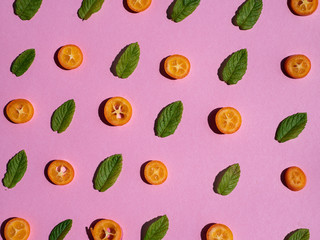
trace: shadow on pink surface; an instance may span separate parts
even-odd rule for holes
[[[212,110],[208,116],[208,124],[210,128],[214,133],[219,134],[224,134],[220,132],[217,127],[215,121],[215,117],[217,113],[221,108],[217,108],[213,110]]]

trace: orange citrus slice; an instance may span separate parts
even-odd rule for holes
[[[73,180],[74,176],[74,170],[71,164],[66,161],[62,160],[55,160],[51,162],[47,170],[47,174],[51,182],[57,185],[65,185],[69,183]]]
[[[122,231],[119,225],[119,224],[112,220],[104,219],[96,223],[93,229],[91,227],[90,230],[94,240],[110,240],[108,239],[116,240],[120,240],[122,236]]]
[[[235,109],[231,107],[224,107],[219,110],[216,115],[215,118],[216,125],[218,129],[221,133],[227,134],[231,134],[235,132],[240,128],[242,120],[241,117],[240,113]]]
[[[164,64],[164,69],[167,74],[171,77],[175,79],[179,79],[183,78],[187,76],[190,70],[191,65],[190,64],[189,60],[185,57],[181,55],[172,55],[168,57],[167,57]]]
[[[12,100],[6,107],[6,114],[7,116],[12,122],[17,123],[24,123],[30,121],[33,116],[34,112],[34,109],[32,105],[28,100],[24,99],[14,99],[16,100]]]
[[[306,184],[306,177],[305,173],[298,167],[294,166],[288,168],[285,173],[285,183],[288,188],[293,191],[298,191],[304,188]]]
[[[206,235],[206,239],[209,240],[233,240],[233,236],[232,232],[226,225],[220,224],[213,224],[208,230]]]
[[[152,1],[150,0],[127,0],[127,4],[130,9],[135,12],[141,12],[145,10],[150,6]]]
[[[62,47],[61,47],[58,53],[58,60],[61,66],[64,68],[69,70],[74,69],[80,66],[83,60],[83,55],[81,50],[78,46],[74,45],[66,45]]]
[[[315,12],[318,6],[318,0],[291,0],[290,2],[290,6],[293,12],[298,15],[303,16],[311,15],[314,11]]]
[[[286,60],[284,65],[286,73],[291,77],[294,78],[302,78],[306,76],[309,72],[311,68],[311,62],[308,57],[307,57],[304,55],[298,54],[300,55],[295,55],[289,56]]]
[[[160,161],[159,161],[154,160],[147,163],[144,169],[144,176],[147,182],[153,185],[157,185],[161,184],[166,181],[168,174],[166,166]]]
[[[113,97],[108,100],[105,105],[104,110],[104,115],[107,121],[112,125],[116,126],[120,126],[125,124],[131,119],[132,113],[132,109],[131,105],[125,98],[121,97]]]
[[[27,240],[30,234],[30,226],[28,222],[24,219],[20,218],[13,218],[6,223],[4,230],[4,236],[6,240]]]

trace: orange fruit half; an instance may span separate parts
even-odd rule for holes
[[[28,100],[24,99],[14,99],[16,100],[12,100],[6,107],[6,114],[9,119],[14,123],[24,123],[30,121],[33,116],[34,112],[34,109],[32,105]]]
[[[213,224],[208,230],[206,235],[206,239],[209,240],[233,240],[233,236],[232,232],[226,225],[220,224]]]
[[[288,75],[293,78],[302,78],[306,76],[309,72],[311,68],[311,62],[308,57],[307,57],[304,55],[298,54],[300,55],[294,55],[290,56],[286,59],[284,64],[285,70]]]
[[[30,226],[28,222],[24,219],[20,218],[13,218],[6,223],[4,230],[4,236],[6,240],[27,240],[30,234]]]
[[[83,60],[83,55],[81,50],[78,46],[70,44],[71,45],[66,45],[60,48],[60,49],[58,52],[58,60],[61,66],[65,69],[69,70],[74,69],[80,66]]]
[[[110,240],[108,239],[116,240],[120,240],[122,236],[122,231],[120,226],[119,225],[119,224],[112,220],[104,219],[102,220],[101,220],[95,224],[94,228],[90,228],[90,230],[94,240]]]
[[[135,12],[141,12],[145,10],[150,6],[152,1],[150,0],[127,0],[127,4],[130,9]]]
[[[62,160],[55,160],[51,162],[47,170],[47,174],[51,182],[57,185],[65,185],[69,183],[73,180],[74,176],[74,170],[71,164],[66,161]]]
[[[305,173],[298,167],[294,166],[288,168],[285,173],[285,183],[288,188],[293,191],[297,191],[301,190],[305,187],[307,179]]]
[[[147,182],[153,185],[157,185],[161,184],[166,181],[168,174],[168,172],[166,166],[160,161],[154,160],[147,163],[144,169],[144,176]]]
[[[291,0],[290,2],[290,6],[293,12],[298,15],[303,16],[311,15],[314,11],[315,12],[318,6],[318,0]]]
[[[104,115],[107,121],[112,125],[116,126],[120,126],[126,124],[131,119],[132,113],[132,109],[131,105],[125,98],[121,97],[113,97],[108,100],[105,105],[104,110]]]
[[[185,56],[179,55],[175,54],[177,55],[172,55],[166,58],[164,65],[164,69],[166,73],[167,74],[171,77],[175,79],[181,79],[185,77],[189,74],[190,68],[191,66],[189,61]]]
[[[225,108],[221,108],[217,113],[215,117],[215,122],[218,129],[221,133],[227,134],[231,134],[235,132],[240,128],[242,121],[240,113],[235,109],[231,107],[223,107]]]

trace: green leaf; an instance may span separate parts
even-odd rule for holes
[[[58,131],[56,132],[61,133],[63,132],[67,129],[71,122],[72,121],[75,110],[75,103],[73,99],[71,99],[62,104],[60,107],[55,110],[52,116],[51,121],[51,127],[53,131]]]
[[[50,240],[63,240],[67,234],[70,230],[72,226],[72,220],[70,219],[68,219],[64,221],[59,223],[59,224],[54,227],[50,234],[49,239]]]
[[[242,30],[247,30],[252,28],[258,20],[260,16],[263,7],[263,3],[262,0],[247,0],[239,9],[236,15],[236,25]]]
[[[172,11],[171,18],[174,22],[179,22],[183,20],[194,12],[199,5],[200,4],[200,0],[176,0]]]
[[[28,49],[23,52],[17,57],[15,59],[12,63],[11,68],[11,72],[17,76],[18,77],[24,74],[29,68],[33,62],[35,57],[35,49]]]
[[[40,7],[42,3],[42,0],[16,0],[14,4],[14,10],[15,14],[19,16],[20,19],[25,20],[29,20],[36,14]]]
[[[127,78],[133,73],[137,66],[139,61],[140,55],[140,48],[138,43],[137,42],[129,45],[125,48],[125,50],[120,57],[119,61],[117,62],[116,69],[117,76],[120,78]]]
[[[162,109],[157,118],[155,122],[155,132],[156,136],[161,137],[166,137],[173,134],[177,128],[181,120],[183,111],[183,105],[181,101],[177,101],[168,105],[164,108]]]
[[[309,229],[299,229],[295,230],[292,234],[291,236],[291,233],[289,234],[290,236],[288,239],[289,240],[309,240],[310,238],[310,236]]]
[[[166,234],[168,230],[169,226],[169,221],[166,215],[165,215],[163,216],[162,216],[157,220],[150,225],[148,229],[144,238],[144,240],[161,240]]]
[[[242,49],[238,51],[233,53],[230,57],[226,63],[225,67],[223,68],[222,75],[222,80],[226,82],[229,85],[235,84],[240,80],[241,80],[245,73],[246,73],[247,67],[247,62],[248,56],[247,51],[246,49]]]
[[[24,150],[22,150],[19,152],[14,156],[10,159],[7,165],[7,171],[4,176],[3,180],[3,185],[8,188],[12,188],[21,180],[25,173],[27,168],[27,158],[26,154]]]
[[[115,154],[105,159],[99,166],[96,171],[94,179],[94,188],[100,192],[103,192],[110,188],[116,181],[122,169],[122,155],[120,154]]]
[[[240,177],[240,168],[239,164],[234,164],[230,166],[229,166],[225,171],[219,184],[217,188],[217,192],[222,195],[226,195],[230,194],[237,185],[238,182]]]
[[[307,113],[297,113],[295,114],[290,116],[281,121],[277,129],[275,138],[278,142],[282,143],[287,141],[298,137],[305,127],[307,122]]]
[[[98,12],[101,8],[104,2],[104,0],[83,0],[82,3],[81,7],[78,10],[78,15],[82,20],[86,20],[94,13]]]

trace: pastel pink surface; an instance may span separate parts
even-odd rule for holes
[[[319,75],[320,58],[319,53],[320,31],[318,25],[320,18],[319,10],[309,17],[297,17],[289,11],[286,1],[271,0],[265,1],[261,17],[252,30],[241,31],[230,22],[243,0],[227,1],[203,1],[193,14],[178,24],[166,18],[166,11],[172,0],[153,1],[149,9],[139,14],[130,13],[124,7],[122,1],[105,1],[101,10],[85,22],[76,15],[82,1],[43,1],[40,11],[29,21],[21,21],[13,12],[12,1],[0,1],[0,39],[2,55],[0,59],[1,84],[0,93],[0,106],[4,107],[13,98],[26,98],[34,104],[35,115],[29,123],[18,125],[10,123],[4,115],[0,116],[0,177],[5,174],[7,161],[21,149],[25,149],[28,157],[28,170],[20,183],[13,189],[0,188],[0,223],[11,217],[22,217],[29,221],[31,228],[30,240],[47,239],[50,232],[56,224],[68,218],[73,219],[73,227],[65,239],[89,239],[86,230],[94,220],[101,218],[113,219],[123,228],[123,239],[140,239],[142,224],[160,215],[167,214],[170,221],[169,231],[164,239],[201,239],[201,231],[208,223],[222,223],[229,226],[237,240],[257,239],[261,240],[282,239],[290,232],[298,228],[310,228],[311,239],[318,239],[320,235],[319,183],[320,179],[319,149],[318,144],[320,140]],[[99,105],[106,99],[114,96],[122,96],[129,100],[133,108],[133,116],[129,123],[121,127],[111,127],[104,124],[98,116]],[[218,79],[217,71],[222,61],[231,53],[242,48],[248,48],[248,70],[244,77],[237,85],[229,86]],[[94,189],[92,183],[93,175],[99,163],[107,157],[117,153],[123,154],[123,169],[115,185],[102,194]],[[184,105],[183,118],[175,134],[163,139],[155,136],[153,130],[155,118],[163,106],[180,99]],[[212,110],[227,106],[235,107],[241,114],[243,123],[239,131],[232,135],[218,135],[211,130],[208,123],[208,116]],[[110,67],[115,57],[123,47],[133,42],[138,42],[142,50],[137,70],[127,79],[119,79],[110,72]],[[276,128],[282,119],[297,112],[308,112],[308,122],[305,129],[297,139],[281,144],[274,140]],[[45,165],[53,159],[65,159],[74,166],[76,174],[72,183],[66,186],[55,186],[48,182],[44,174]],[[191,62],[191,73],[183,80],[170,80],[161,75],[159,68],[161,60],[172,53],[186,56]],[[239,163],[241,168],[240,182],[229,196],[221,196],[213,192],[213,182],[219,171],[234,163]],[[280,63],[285,57],[298,53],[305,54],[312,61],[312,68],[308,76],[299,80],[290,79],[281,72]],[[54,63],[54,52],[64,44],[76,44],[83,50],[84,61],[78,69],[67,71],[61,69]],[[58,134],[50,129],[50,119],[54,110],[69,98],[76,101],[76,111],[72,123],[64,133]],[[140,165],[149,160],[160,160],[166,164],[169,174],[167,181],[159,186],[146,185],[140,178]],[[292,192],[283,185],[280,179],[281,172],[288,167],[298,165],[307,175],[307,185],[302,191]],[[10,66],[16,55],[29,48],[36,48],[36,58],[29,70],[19,79],[10,72]]]

